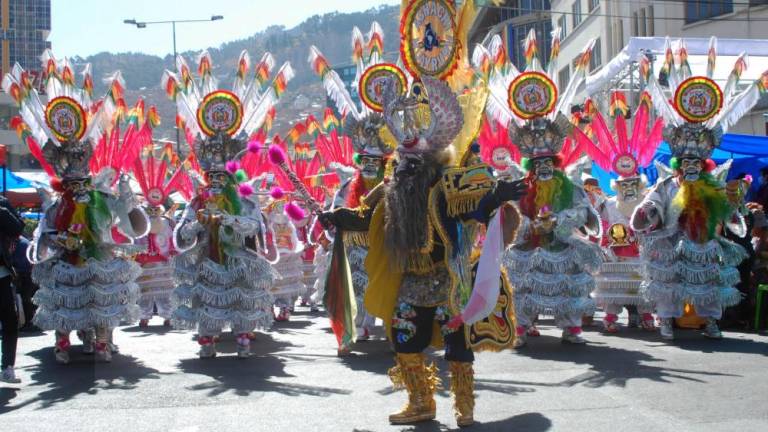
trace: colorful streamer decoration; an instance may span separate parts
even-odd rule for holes
[[[553,111],[558,97],[557,88],[552,80],[545,74],[538,72],[526,72],[521,74],[511,82],[508,91],[508,102],[510,107],[515,114],[522,119],[527,120],[546,115]]]
[[[394,64],[382,63],[370,67],[364,71],[359,82],[359,93],[363,102],[368,107],[377,112],[383,112],[383,92],[385,83],[390,78],[394,80],[397,94],[402,95],[407,87],[407,80],[404,72]]]
[[[46,107],[45,118],[47,124],[58,140],[63,141],[76,141],[81,139],[85,133],[86,127],[86,113],[82,106],[73,99],[65,96],[60,96],[50,101]]]
[[[401,20],[401,56],[408,71],[414,76],[429,75],[440,79],[444,79],[451,75],[458,63],[459,51],[457,36],[456,13],[452,2],[445,0],[414,0],[406,9]]]
[[[217,90],[206,95],[200,104],[197,111],[197,121],[202,131],[209,136],[213,136],[219,132],[223,132],[230,136],[235,134],[240,127],[243,117],[243,107],[238,97],[231,92],[223,90]]]
[[[680,115],[688,121],[697,123],[707,121],[716,115],[722,107],[723,103],[723,93],[719,86],[711,79],[700,76],[696,76],[683,81],[678,87],[674,96],[674,100],[675,108]]]

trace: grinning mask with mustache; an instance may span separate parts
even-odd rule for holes
[[[703,169],[701,159],[695,158],[681,158],[680,171],[683,177],[684,181],[691,182],[697,181],[699,178]]]
[[[537,180],[545,181],[550,180],[553,178],[555,166],[554,159],[551,157],[540,157],[542,158],[537,158],[532,161],[533,167],[533,171],[535,175]]]

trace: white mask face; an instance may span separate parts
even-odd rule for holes
[[[685,181],[693,182],[698,180],[700,176],[702,169],[702,160],[695,158],[683,158],[681,161],[680,171],[682,172],[683,177]]]
[[[368,156],[360,156],[360,170],[362,176],[367,180],[371,180],[376,179],[379,175],[381,164],[381,158]]]
[[[625,202],[631,202],[639,199],[640,195],[640,179],[630,179],[628,180],[618,181],[616,183],[618,199]]]
[[[554,160],[548,156],[544,158],[536,159],[532,161],[533,165],[534,172],[536,176],[537,180],[547,181],[553,179],[554,169]]]

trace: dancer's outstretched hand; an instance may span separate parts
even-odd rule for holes
[[[496,195],[503,201],[517,201],[527,194],[527,186],[523,180],[517,180],[515,181],[498,181],[496,185]]]
[[[319,214],[318,216],[318,220],[322,226],[326,229],[330,229],[336,226],[335,219],[335,213],[331,211],[327,211]]]

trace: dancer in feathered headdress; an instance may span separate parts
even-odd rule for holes
[[[473,422],[474,397],[473,346],[482,335],[472,332],[471,326],[491,315],[494,321],[508,322],[507,309],[495,316],[499,296],[500,262],[480,263],[474,287],[470,254],[474,241],[475,223],[486,223],[494,211],[505,201],[519,198],[525,192],[522,183],[495,182],[488,165],[455,165],[452,158],[454,148],[464,152],[480,124],[469,120],[458,98],[446,82],[461,57],[460,31],[455,21],[457,15],[452,2],[440,0],[414,0],[407,3],[401,22],[402,57],[417,80],[409,88],[402,86],[393,75],[382,80],[381,104],[387,129],[396,138],[398,162],[391,180],[370,192],[357,209],[343,208],[320,215],[320,219],[327,226],[368,232],[369,248],[365,263],[369,282],[365,297],[365,307],[369,313],[383,320],[395,351],[397,365],[389,371],[394,384],[408,390],[408,404],[388,418],[392,424],[405,424],[433,419],[436,414],[434,394],[438,379],[435,366],[428,366],[424,351],[432,342],[446,345],[445,355],[450,365],[457,423],[465,427]],[[496,259],[502,254],[500,240],[485,242],[496,249]],[[488,232],[498,233],[499,220],[496,216]],[[473,2],[465,2],[463,8],[473,8]],[[508,337],[513,334],[509,324],[506,329]]]
[[[142,205],[150,218],[150,230],[148,236],[138,243],[147,247],[147,251],[139,254],[135,258],[138,263],[142,265],[142,275],[138,281],[141,291],[139,302],[141,310],[139,327],[147,327],[150,319],[156,313],[163,318],[165,327],[170,326],[173,312],[171,301],[171,294],[175,286],[171,259],[177,254],[173,244],[173,232],[176,221],[172,213],[176,206],[169,206],[169,196],[176,191],[189,201],[194,194],[193,185],[180,163],[171,143],[159,146],[150,140],[144,144],[140,156],[134,162],[133,173],[143,194]],[[150,110],[150,122],[152,118],[153,106]]]
[[[185,127],[187,140],[204,175],[197,195],[186,209],[174,231],[174,245],[181,253],[175,260],[177,278],[180,283],[174,294],[179,304],[174,313],[174,326],[197,327],[201,358],[216,356],[214,338],[227,326],[237,335],[237,355],[242,358],[250,355],[250,334],[255,328],[268,329],[273,321],[272,306],[273,300],[269,291],[275,279],[270,263],[258,254],[265,232],[259,203],[238,161],[246,152],[260,150],[259,142],[249,141],[262,125],[293,74],[290,64],[284,63],[270,85],[266,87],[257,67],[256,78],[248,78],[248,55],[242,52],[233,91],[220,90],[211,70],[211,57],[205,52],[200,55],[198,69],[199,83],[193,79],[183,58],[177,57],[178,74],[166,70],[161,83],[175,100]]]
[[[357,26],[352,32],[353,61],[357,68],[355,82],[361,104],[356,104],[336,72],[331,69],[327,61],[316,47],[311,47],[309,61],[322,80],[328,94],[333,100],[344,119],[342,140],[351,140],[354,156],[352,161],[331,160],[339,172],[346,170],[353,172],[352,177],[342,184],[333,202],[334,207],[357,207],[368,193],[383,180],[386,163],[394,149],[394,142],[388,142],[392,137],[386,137],[381,98],[384,80],[394,77],[400,92],[407,84],[405,73],[396,65],[383,62],[382,55],[383,34],[378,23],[374,22],[367,37],[367,43]],[[332,272],[348,267],[351,273],[351,282],[357,304],[356,314],[352,314],[348,307],[337,317],[331,317],[339,345],[338,355],[349,354],[357,329],[341,325],[342,315],[352,315],[356,327],[360,327],[362,333],[356,337],[360,340],[369,340],[375,319],[365,312],[363,300],[368,280],[364,265],[368,247],[368,240],[366,232],[348,230],[339,234],[339,241],[344,243],[345,255],[334,254],[332,259],[346,261],[330,267]],[[328,137],[322,137],[316,142],[318,149],[326,159],[339,159],[343,152],[336,151],[339,131],[331,130]],[[348,292],[348,286],[339,286],[341,279],[332,273],[329,278],[336,284],[330,290],[326,289],[326,296],[337,297]],[[368,47],[368,57],[364,56],[363,45]],[[327,298],[324,303],[335,302],[332,298]],[[334,312],[335,308],[330,308],[329,312]]]
[[[600,215],[603,227],[603,236],[599,241],[606,255],[597,280],[597,288],[591,295],[606,313],[603,323],[606,333],[618,333],[618,315],[625,305],[634,305],[642,316],[640,323],[645,330],[654,331],[653,304],[645,300],[638,290],[642,281],[643,263],[639,255],[639,242],[634,232],[629,226],[630,217],[647,193],[646,180],[638,170],[649,165],[661,141],[663,121],[660,117],[651,125],[650,120],[651,101],[649,93],[642,93],[637,111],[634,115],[634,122],[630,134],[625,118],[629,110],[623,93],[617,91],[612,95],[609,111],[614,121],[610,127],[600,112],[596,112],[591,115],[590,127],[596,142],[579,129],[574,129],[575,136],[594,163],[604,170],[618,175],[618,179],[613,183],[617,196],[593,204]]]
[[[682,317],[685,303],[692,305],[697,315],[706,319],[705,336],[719,340],[722,336],[716,322],[721,316],[723,308],[740,303],[741,295],[734,285],[740,280],[736,267],[746,256],[744,249],[717,233],[723,223],[733,232],[743,236],[747,233],[742,217],[738,210],[744,194],[737,190],[727,191],[724,181],[729,165],[718,167],[709,159],[712,152],[720,143],[723,133],[751,109],[766,90],[768,71],[742,91],[736,91],[740,76],[746,65],[743,55],[738,58],[723,90],[713,79],[716,42],[714,36],[710,43],[710,59],[705,76],[693,76],[687,61],[685,46],[681,44],[676,65],[669,40],[667,44],[668,55],[663,69],[668,81],[673,103],[669,102],[661,86],[651,74],[647,74],[648,88],[657,112],[665,121],[663,136],[673,152],[670,164],[674,174],[658,181],[632,216],[631,227],[642,235],[642,252],[647,261],[646,272],[648,278],[643,285],[647,297],[654,302],[661,321],[661,337],[668,340],[674,339],[672,319]]]
[[[69,363],[69,333],[76,329],[83,340],[85,353],[95,353],[100,361],[110,361],[112,353],[111,330],[122,321],[133,321],[137,314],[138,288],[135,281],[141,269],[125,255],[135,252],[131,246],[117,245],[113,238],[113,226],[123,235],[132,239],[145,236],[148,226],[146,214],[134,205],[134,199],[127,182],[121,174],[127,166],[125,156],[133,153],[143,133],[130,124],[121,138],[119,126],[125,107],[122,95],[123,83],[118,72],[107,81],[108,93],[96,103],[92,99],[92,80],[87,66],[82,88],[75,84],[71,64],[66,60],[58,61],[47,50],[42,57],[49,102],[44,106],[22,67],[17,65],[3,79],[3,89],[14,97],[19,106],[21,118],[13,121],[21,137],[49,175],[55,195],[44,211],[28,254],[30,261],[34,264],[33,277],[40,287],[34,299],[39,308],[33,321],[43,330],[56,330],[55,358],[60,363]],[[108,149],[112,150],[99,165],[96,158]]]
[[[517,321],[516,347],[526,345],[528,335],[539,335],[533,324],[537,314],[553,312],[557,326],[563,329],[562,340],[571,343],[583,343],[581,317],[593,313],[595,302],[588,297],[595,285],[591,272],[597,270],[601,260],[599,248],[574,236],[574,230],[582,228],[593,235],[600,232],[599,219],[577,179],[570,178],[566,170],[577,161],[582,151],[577,143],[568,138],[574,128],[569,117],[574,94],[584,79],[594,41],[590,41],[580,56],[570,82],[557,84],[550,74],[556,71],[557,50],[553,47],[553,54],[545,74],[537,57],[535,32],[531,31],[525,41],[526,69],[522,74],[511,63],[503,62],[494,68],[489,79],[490,94],[486,112],[504,127],[508,127],[511,139],[522,157],[521,162],[526,172],[525,181],[530,190],[519,206],[523,221],[515,241],[505,254],[504,261],[508,277],[515,290],[515,310]],[[559,29],[553,35],[553,44],[559,43]]]

